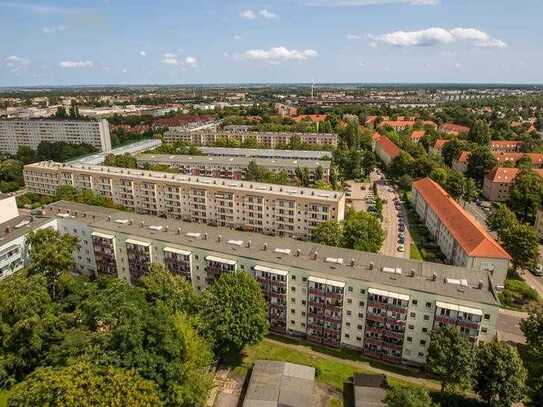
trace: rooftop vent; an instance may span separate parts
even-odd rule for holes
[[[128,222],[128,219],[117,219],[116,218],[115,223],[120,224],[124,224],[122,225],[128,224],[129,220]]]
[[[231,245],[237,246],[241,246],[240,247],[243,245],[243,241],[241,240],[228,240],[227,243]]]
[[[291,251],[291,250],[287,248],[287,249],[280,248],[276,248],[275,247],[274,252],[277,253],[283,254],[290,255]]]
[[[163,230],[163,226],[161,225],[150,225],[148,228],[151,230],[157,231],[161,231]]]
[[[383,267],[382,270],[383,272],[392,274],[396,274],[400,275],[402,274],[402,270],[401,268]]]
[[[325,260],[325,262],[330,263],[339,264],[343,264],[343,258],[337,258],[327,257]]]
[[[189,232],[185,235],[188,237],[195,238],[200,238],[201,234],[202,233],[193,232]]]

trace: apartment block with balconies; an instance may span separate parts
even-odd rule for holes
[[[385,362],[419,365],[424,363],[430,343],[432,330],[444,324],[457,326],[474,342],[493,340],[498,309],[497,286],[490,271],[414,261],[253,233],[144,215],[64,202],[48,205],[45,213],[59,223],[59,230],[76,235],[83,240],[92,235],[95,248],[90,254],[98,269],[112,271],[114,261],[118,276],[132,282],[149,272],[150,263],[164,264],[169,271],[187,278],[198,292],[207,289],[224,273],[250,272],[259,283],[268,306],[268,317],[272,331],[307,340],[326,346],[348,348]]]
[[[305,239],[311,238],[311,231],[319,224],[326,221],[341,221],[344,217],[345,195],[341,192],[262,183],[247,181],[231,181],[223,179],[189,176],[152,171],[138,170],[89,165],[43,162],[25,166],[24,175],[28,191],[52,196],[60,186],[70,185],[80,190],[90,190],[136,212],[150,215],[163,216],[195,222],[261,232],[266,234]]]

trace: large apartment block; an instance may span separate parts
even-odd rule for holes
[[[190,223],[66,202],[58,202],[47,207],[46,215],[57,219],[59,231],[77,236],[80,240],[80,250],[74,254],[81,273],[115,275],[132,283],[148,272],[150,263],[164,264],[170,272],[187,278],[197,291],[205,290],[223,273],[250,272],[259,283],[269,307],[270,330],[327,346],[351,348],[372,357],[392,363],[423,364],[426,358],[432,330],[441,325],[457,326],[473,342],[492,340],[496,335],[495,327],[498,308],[493,278],[489,272],[399,258],[234,230]]]
[[[262,233],[306,239],[310,238],[312,229],[323,221],[341,221],[344,217],[345,195],[341,192],[268,184],[249,181],[240,181],[175,174],[162,172],[78,164],[63,164],[51,162],[41,162],[25,166],[24,173],[25,184],[28,191],[43,195],[53,195],[59,186],[68,185],[80,190],[91,190],[100,195],[111,199],[116,203],[140,213],[171,217],[196,222],[254,231]]]
[[[199,147],[199,150],[204,154],[208,156],[240,157],[255,158],[282,159],[318,160],[331,159],[332,155],[331,151],[307,150],[289,150],[267,149],[225,148],[227,147]]]
[[[505,280],[511,257],[491,235],[468,213],[438,184],[429,178],[425,178],[414,182],[412,188],[412,200],[417,213],[436,240],[442,252],[451,264],[491,272],[498,283],[503,284]]]
[[[164,141],[168,143],[183,142],[198,145],[207,146],[224,139],[229,140],[236,141],[241,143],[250,140],[254,140],[258,143],[262,144],[267,148],[273,149],[289,143],[292,139],[296,138],[303,142],[313,145],[320,146],[337,146],[337,135],[329,133],[302,133],[280,132],[212,132],[207,131],[191,132],[183,130],[171,129],[164,134]]]
[[[495,201],[502,202],[509,201],[511,190],[515,183],[517,176],[521,173],[521,169],[517,168],[500,167],[496,167],[485,176],[483,186],[483,190],[482,192],[486,199],[490,201]],[[532,169],[531,171],[540,176],[543,177],[543,169]]]
[[[277,159],[234,157],[223,157],[157,154],[142,154],[137,157],[137,163],[140,168],[145,168],[146,165],[166,165],[177,170],[183,174],[190,175],[225,178],[238,180],[245,179],[247,170],[251,161],[254,161],[257,165],[275,173],[284,173],[288,175],[290,179],[295,179],[297,168],[306,168],[309,172],[309,176],[310,180],[314,180],[318,169],[322,171],[323,179],[328,181],[330,173],[330,161],[302,160]]]
[[[0,151],[11,154],[16,154],[19,146],[26,146],[36,150],[40,142],[64,142],[76,144],[89,144],[102,151],[107,152],[111,150],[111,142],[108,120],[59,120],[41,119],[43,120],[0,120]]]

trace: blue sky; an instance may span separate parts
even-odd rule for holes
[[[286,82],[464,82],[543,83],[543,45],[543,0],[244,0],[31,0],[0,0],[0,86],[94,84],[146,84]]]

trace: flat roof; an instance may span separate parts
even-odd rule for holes
[[[226,228],[157,217],[63,201],[46,206],[48,214],[68,213],[101,232],[107,233],[116,232],[125,234],[132,238],[163,241],[168,247],[203,249],[223,258],[243,257],[264,263],[262,265],[282,270],[286,267],[305,271],[312,276],[342,282],[348,279],[355,279],[376,285],[390,291],[396,288],[398,294],[407,294],[406,290],[418,291],[450,298],[450,301],[461,300],[495,305],[499,304],[491,288],[493,282],[488,272],[455,266],[420,261],[316,244],[312,242],[264,235],[259,233],[238,231]],[[327,257],[342,258],[346,260],[342,264],[325,262]],[[451,279],[466,280],[468,285],[450,284]],[[162,230],[150,229],[149,225],[166,225]],[[134,222],[116,223],[116,219],[130,219]],[[393,267],[397,272],[393,274],[382,270]],[[241,245],[231,245],[228,241],[243,241]],[[146,227],[140,227],[142,221]],[[315,251],[319,255],[314,259]]]
[[[289,406],[304,407],[313,407],[315,368],[286,362],[256,360],[254,365],[244,401],[243,407],[285,407]]]
[[[324,201],[336,203],[344,198],[344,192],[336,191],[331,191],[293,186],[287,186],[249,181],[240,181],[218,178],[195,176],[180,174],[174,174],[165,172],[94,165],[88,165],[76,163],[68,164],[59,163],[51,161],[43,161],[41,162],[25,165],[24,169],[42,169],[52,171],[72,171],[107,176],[117,176],[121,178],[136,178],[146,182],[181,183],[185,184],[198,188],[205,188],[214,187],[224,189],[231,189],[254,194],[263,193],[271,193],[282,196],[286,199],[291,198],[305,198],[317,201]]]
[[[20,237],[55,219],[49,216],[20,215],[4,223],[0,224],[0,247]]]
[[[293,158],[308,159],[312,160],[321,159],[325,157],[331,157],[331,151],[291,150],[267,149],[226,148],[228,147],[198,147],[199,150],[208,155],[229,156],[260,157],[267,157],[272,158],[276,157],[285,158]]]
[[[291,159],[259,158],[237,157],[204,156],[190,155],[153,154],[152,154],[141,154],[136,157],[137,161],[153,162],[170,165],[171,164],[185,164],[208,165],[218,165],[223,166],[234,165],[246,167],[253,159],[257,165],[269,168],[277,167],[280,168],[290,168],[304,167],[313,169],[320,166],[324,169],[330,168],[330,161]]]

